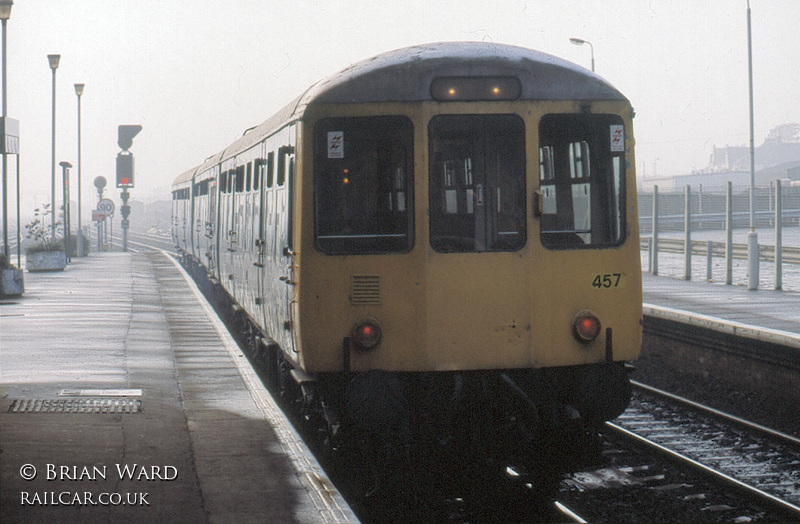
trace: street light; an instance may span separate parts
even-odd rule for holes
[[[5,118],[7,115],[7,91],[6,87],[7,77],[7,59],[6,32],[7,22],[10,17],[13,0],[4,0],[0,2],[0,20],[2,20],[2,109],[3,125],[5,126]],[[8,233],[7,171],[7,158],[6,145],[2,143],[2,191],[3,213],[3,228],[4,254],[7,261],[10,259]],[[2,134],[5,135],[5,127]],[[19,230],[20,225],[16,224]]]
[[[591,58],[591,69],[593,73],[595,70],[595,62],[593,49],[593,45],[589,42],[585,40],[577,38],[570,38],[570,42],[576,45],[580,45],[587,44],[590,46]]]
[[[84,89],[84,84],[75,83],[74,86],[77,97],[78,121],[77,133],[78,133],[77,177],[78,183],[77,187],[78,195],[78,202],[77,238],[77,250],[76,255],[80,257],[84,255],[84,251],[81,218],[81,198],[82,194],[81,183],[81,99]]]
[[[754,203],[755,168],[754,155],[753,79],[752,56],[751,17],[750,4],[748,0],[747,5],[747,33],[748,55],[749,91],[749,114],[750,136],[750,184],[749,207],[749,224],[750,228],[747,239],[748,243],[748,290],[754,290],[758,289],[759,281],[759,254],[758,237],[755,228]]]
[[[55,168],[56,162],[55,158],[56,138],[56,70],[58,67],[60,59],[60,55],[52,54],[47,56],[52,73],[52,123],[51,146],[51,235],[51,239],[55,241],[55,218],[56,214],[55,195]]]

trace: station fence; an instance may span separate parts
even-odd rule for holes
[[[650,190],[641,190],[638,194],[641,248],[648,256],[648,271],[657,275],[659,271],[659,253],[682,253],[684,257],[684,278],[690,281],[692,256],[706,256],[709,281],[711,277],[712,257],[724,257],[726,264],[725,284],[732,284],[731,273],[734,259],[748,259],[748,244],[735,244],[732,240],[734,231],[750,231],[750,188],[732,188],[730,182],[727,187],[709,189],[687,186],[680,190],[662,191],[656,186]],[[782,289],[782,264],[800,264],[800,242],[793,242],[784,247],[784,228],[791,228],[791,239],[797,239],[800,228],[800,187],[777,183],[769,187],[756,187],[753,192],[753,229],[774,229],[774,237],[766,244],[759,243],[759,259],[775,263],[775,289]],[[692,240],[692,233],[703,232],[703,237],[714,237],[714,240]]]

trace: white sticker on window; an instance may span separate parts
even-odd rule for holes
[[[624,152],[625,148],[624,145],[624,127],[621,125],[610,125],[610,152]]]
[[[343,131],[333,131],[327,133],[327,157],[330,159],[340,159],[344,158],[343,135]]]

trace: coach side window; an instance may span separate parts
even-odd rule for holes
[[[612,115],[572,114],[551,115],[543,116],[540,125],[539,166],[540,181],[538,214],[541,220],[541,242],[547,248],[564,249],[621,245],[625,236],[625,143],[623,122],[619,116]]]
[[[322,120],[314,127],[314,184],[316,244],[319,250],[329,254],[373,254],[410,251],[413,243],[413,125],[408,118],[399,116],[332,118]]]
[[[517,251],[526,243],[526,202],[524,122],[517,115],[440,115],[432,119],[429,125],[430,164],[429,169],[430,241],[434,250],[441,253],[454,252]]]

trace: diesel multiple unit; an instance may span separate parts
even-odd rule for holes
[[[259,342],[256,352],[275,383],[294,392],[308,417],[318,417],[332,439],[347,435],[377,435],[425,450],[425,456],[466,453],[540,477],[552,463],[566,464],[584,448],[602,422],[617,417],[627,406],[630,388],[623,362],[636,359],[640,352],[642,305],[631,104],[604,79],[558,58],[527,49],[490,43],[441,43],[401,49],[360,62],[317,83],[275,115],[199,165],[178,176],[173,185],[173,235],[186,263],[218,284]]]

